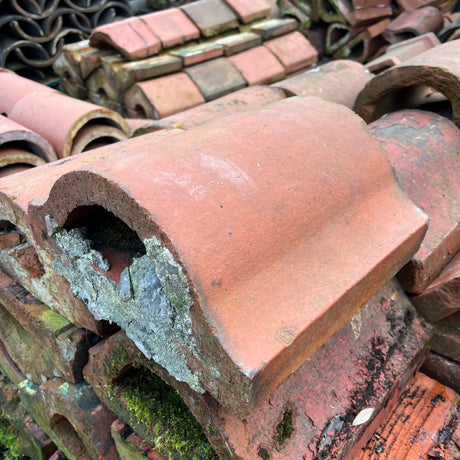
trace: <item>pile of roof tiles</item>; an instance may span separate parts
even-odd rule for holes
[[[280,1],[278,5],[283,18],[271,17],[276,15],[265,0],[246,2],[239,0],[200,0],[187,5],[126,20],[96,28],[89,40],[66,46],[63,53],[53,67],[59,76],[62,90],[74,97],[86,99],[130,117],[141,118],[162,118],[214,99],[245,86],[274,82],[308,67],[327,57],[347,58],[366,63],[369,70],[377,73],[457,36],[460,20],[456,5],[452,0],[436,6],[400,2],[399,9],[384,2],[355,4],[347,4],[348,0],[304,2]]]
[[[133,18],[96,28],[91,35],[89,41],[66,46],[63,53],[54,66],[54,70],[60,77],[62,89],[75,97],[85,98],[131,117],[161,118],[207,102],[249,85],[266,84],[283,79],[287,75],[309,67],[317,62],[317,52],[299,31],[296,19],[266,19],[272,8],[263,0],[255,2],[244,2],[233,0],[201,0],[183,6]]]
[[[0,67],[8,68],[22,75],[38,80],[43,80],[52,75],[51,67],[65,43],[72,43],[86,38],[95,27],[132,16],[132,12],[129,0],[38,0],[34,1],[2,0],[0,18]]]
[[[453,0],[442,1],[422,0],[397,0],[393,2],[386,0],[371,1],[367,0],[281,0],[278,2],[281,13],[286,16],[294,17],[301,23],[301,29],[312,42],[321,56],[329,56],[336,59],[348,58],[363,62],[367,62],[382,55],[386,51],[390,52],[405,40],[427,34],[438,34],[442,42],[458,38],[460,25],[459,14],[460,10],[458,2]],[[434,37],[430,36],[431,40],[435,40],[439,43]],[[379,60],[381,69],[383,64]]]
[[[460,118],[460,40],[438,46],[374,76],[361,63],[337,60],[268,86],[254,85],[162,119],[130,121],[132,138],[11,175],[0,180],[0,316],[0,365],[4,373],[1,395],[23,440],[24,452],[33,458],[108,459],[296,459],[435,458],[456,459],[459,455],[460,330],[459,324]],[[46,107],[32,104],[58,97],[56,91],[44,88],[16,98],[12,84],[2,84],[1,110],[14,122],[22,100],[31,115],[44,114],[28,129],[71,124],[78,115],[53,104],[60,114],[54,124],[44,121]],[[42,135],[56,150],[51,131]],[[1,72],[0,78],[13,79],[11,72]]]
[[[46,86],[19,76],[5,69],[0,69],[0,84],[2,88],[0,98],[0,175],[5,176],[101,146],[124,140],[128,137],[130,130],[124,119],[117,113],[84,101],[76,100]]]

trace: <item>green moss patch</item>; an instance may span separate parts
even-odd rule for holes
[[[136,424],[147,427],[154,442],[154,448],[169,459],[176,459],[178,454],[188,459],[197,460],[213,460],[218,458],[205,436],[200,426],[175,390],[155,374],[142,367],[133,369],[128,375],[110,386],[110,397],[124,400],[131,419],[129,423],[135,428]]]
[[[291,407],[286,408],[281,421],[276,428],[277,444],[280,448],[285,442],[285,441],[291,437],[295,431],[295,428],[293,422],[294,409],[295,408]]]

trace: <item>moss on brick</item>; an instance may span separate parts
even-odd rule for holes
[[[295,428],[293,423],[294,407],[287,407],[284,412],[281,422],[277,425],[276,430],[277,440],[277,444],[280,448],[284,444],[286,440],[290,438],[295,431]]]
[[[150,439],[154,441],[153,447],[168,459],[176,459],[178,454],[186,458],[194,460],[213,460],[218,458],[205,436],[200,426],[175,390],[158,376],[144,368],[140,367],[134,369],[126,376],[110,386],[110,398],[123,399],[131,418],[129,422],[134,428],[138,425],[142,425],[148,429],[151,435]]]

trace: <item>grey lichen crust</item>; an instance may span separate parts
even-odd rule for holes
[[[102,319],[117,323],[136,344],[145,356],[152,359],[162,366],[175,378],[179,381],[187,382],[194,391],[204,392],[200,379],[201,374],[192,372],[188,367],[186,354],[184,348],[196,355],[196,346],[192,333],[192,326],[189,311],[192,306],[192,300],[187,281],[182,269],[169,250],[162,246],[156,237],[144,240],[146,254],[134,259],[133,263],[122,272],[119,285],[110,280],[94,267],[104,271],[109,269],[109,262],[97,251],[91,248],[89,242],[85,237],[85,228],[67,230],[55,227],[53,236],[63,253],[53,261],[53,268],[68,280],[73,294],[84,302],[96,319]]]

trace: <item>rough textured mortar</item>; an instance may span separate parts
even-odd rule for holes
[[[186,278],[181,267],[170,252],[154,237],[143,241],[147,253],[140,257],[134,258],[132,264],[123,270],[119,285],[100,273],[109,270],[110,264],[99,251],[93,249],[85,234],[85,228],[65,229],[54,227],[53,236],[63,253],[53,261],[53,268],[68,280],[73,294],[84,302],[96,319],[102,319],[117,323],[136,344],[148,359],[153,359],[179,381],[187,382],[194,391],[204,392],[200,380],[201,375],[193,372],[189,369],[185,349],[196,355],[196,346],[192,333],[192,325],[189,313],[193,303]]]

